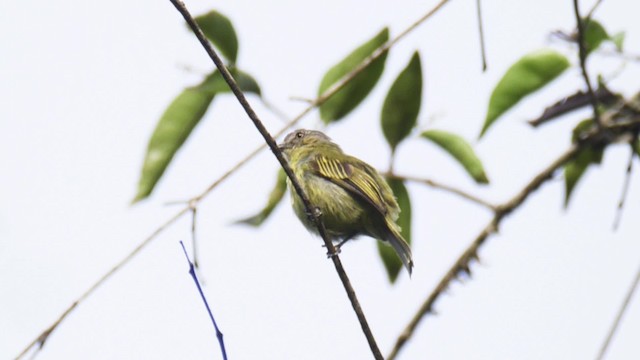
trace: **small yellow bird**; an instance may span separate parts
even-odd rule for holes
[[[344,153],[338,145],[332,142],[330,138],[320,131],[300,129],[287,135],[284,141],[279,147],[287,159],[298,181],[313,205],[319,209],[328,235],[334,241],[338,241],[338,248],[347,241],[358,235],[366,235],[388,243],[392,246],[407,270],[411,275],[413,265],[411,249],[400,233],[400,228],[396,223],[400,209],[390,187],[381,175],[372,167],[361,160]],[[291,194],[294,212],[306,228],[317,234],[317,228],[309,218],[302,201],[287,178]]]

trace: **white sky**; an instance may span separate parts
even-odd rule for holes
[[[220,96],[175,160],[149,201],[130,207],[148,138],[165,107],[184,87],[198,82],[212,65],[169,1],[7,1],[0,3],[0,162],[3,185],[0,189],[0,358],[12,358],[66,309],[85,290],[179,208],[163,204],[196,195],[262,141],[233,98]],[[569,211],[561,209],[564,185],[560,177],[546,185],[502,224],[500,235],[489,238],[471,282],[456,283],[436,305],[439,316],[427,318],[401,354],[401,359],[593,359],[639,264],[638,226],[640,179],[634,174],[621,227],[615,234],[611,228],[628,158],[626,147],[610,148],[600,168],[590,170],[575,192]],[[391,51],[384,75],[367,102],[327,132],[347,151],[383,169],[389,156],[379,126],[379,113],[385,92],[416,48],[421,52],[425,84],[419,127],[454,131],[473,141],[493,183],[478,189],[455,163],[431,145],[414,138],[398,148],[397,172],[437,179],[496,202],[505,201],[569,145],[569,131],[588,111],[534,131],[523,122],[540,114],[543,107],[583,86],[575,66],[548,90],[528,99],[497,123],[480,143],[476,141],[491,90],[508,66],[523,54],[547,45],[550,30],[570,30],[574,24],[572,1],[483,2],[489,71],[482,75],[473,1],[454,0]],[[320,245],[299,223],[288,206],[279,206],[265,226],[256,230],[229,224],[260,209],[274,181],[277,164],[267,151],[219,187],[200,207],[198,232],[204,289],[224,335],[230,359],[369,359],[369,349],[336,274]],[[164,232],[147,249],[75,310],[50,338],[39,359],[216,359],[221,357],[211,325],[192,282],[178,241],[190,239],[187,217]],[[434,5],[436,1],[278,1],[244,1],[186,3],[194,15],[214,8],[231,17],[240,38],[239,66],[257,78],[267,98],[292,116],[305,106],[289,97],[313,97],[324,71],[387,24],[393,37]],[[446,270],[491,217],[486,210],[447,194],[412,184],[415,274],[390,287],[372,240],[365,238],[344,247],[341,257],[383,353],[390,351],[395,339]],[[612,32],[627,30],[627,51],[640,54],[637,3],[605,0],[595,16]],[[611,347],[608,359],[631,359],[640,354],[640,299],[637,294]],[[637,91],[638,65],[628,64],[625,74],[610,85],[628,95]],[[281,121],[251,97],[257,111],[272,132],[280,128]],[[621,62],[611,58],[592,63],[592,75],[603,65],[608,75]],[[318,125],[317,112],[302,121],[305,128]],[[571,47],[556,43],[556,48],[572,57]]]

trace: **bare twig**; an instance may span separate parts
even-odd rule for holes
[[[195,268],[199,268],[198,257],[197,247],[196,230],[196,229],[197,207],[195,204],[189,208],[191,208],[192,223],[191,226],[192,243],[193,255],[194,261],[193,261]]]
[[[29,350],[37,346],[39,352],[50,335],[75,308],[116,272],[130,261],[146,246],[169,226],[191,210],[191,204],[197,204],[201,201],[218,186],[267,147],[267,143],[263,143],[242,159],[199,194],[188,200],[189,205],[180,210],[171,218],[157,228],[150,236],[145,239],[130,253],[120,261],[66,309],[55,322],[46,329],[36,338],[23,349],[16,359],[22,359]],[[317,106],[325,102],[352,80],[368,66],[422,23],[428,19],[445,5],[450,0],[442,0],[419,19],[413,23],[391,41],[383,45],[357,67],[328,89],[301,112],[273,135],[279,137],[296,124]]]
[[[389,173],[384,173],[384,176],[394,179],[419,183],[429,186],[433,188],[442,190],[456,195],[488,209],[495,212],[497,209],[497,207],[489,202],[457,188],[430,179],[414,177],[412,176],[400,175],[387,172]]]
[[[625,202],[627,196],[631,178],[632,172],[633,160],[636,155],[634,145],[637,137],[630,142],[630,153],[625,176],[621,197],[618,203],[616,214],[613,225],[613,230],[615,231],[618,229],[621,219]]]
[[[184,253],[189,265],[189,272],[194,282],[203,301],[210,318],[215,329],[216,335],[221,351],[224,360],[227,360],[227,355],[222,333],[219,329],[216,321],[214,317],[211,309],[205,296],[195,271],[195,266],[190,260],[183,242],[180,240],[180,246],[181,244]]]
[[[602,0],[597,0],[595,4],[592,7],[585,18],[587,19],[591,19],[592,18],[594,13],[600,5],[602,2]]]
[[[532,127],[537,127],[566,114],[591,104],[591,98],[589,94],[582,91],[579,91],[569,96],[564,98],[550,106],[546,107],[541,116],[535,119],[527,121]],[[607,88],[601,85],[594,93],[598,102],[607,105],[613,104],[621,99],[621,95],[613,93]]]
[[[629,289],[612,325],[607,334],[607,336],[599,351],[598,356],[595,358],[598,360],[603,360],[607,350],[616,332],[627,309],[633,295],[637,288],[640,283],[640,269],[638,269]]]
[[[573,0],[575,13],[577,24],[577,42],[579,50],[580,65],[583,77],[587,86],[587,89],[590,96],[590,102],[593,110],[595,122],[598,127],[602,127],[599,111],[597,98],[596,97],[587,71],[586,64],[587,50],[584,41],[584,33],[585,29],[582,18],[581,19],[579,8],[579,0]],[[586,20],[590,22],[590,19]]]
[[[485,40],[483,26],[483,21],[481,9],[481,0],[476,0],[477,13],[478,29],[480,41],[481,54],[482,64],[482,70],[484,73],[487,69],[486,53]]]
[[[311,218],[315,224],[332,260],[361,326],[363,332],[368,342],[373,355],[378,360],[383,358],[353,288],[340,260],[332,241],[327,234],[320,215],[309,199],[275,141],[271,136],[247,100],[223,62],[205,36],[202,31],[181,0],[171,0],[171,2],[182,15],[225,80],[241,105],[258,130],[288,176],[296,192],[304,204],[307,213],[312,214]]]
[[[395,359],[399,352],[413,334],[417,326],[426,315],[432,312],[433,306],[436,300],[445,292],[448,287],[461,273],[470,274],[470,266],[471,262],[478,259],[478,249],[482,246],[489,236],[497,232],[500,222],[505,217],[524,202],[527,198],[547,180],[552,177],[554,172],[577,154],[579,146],[575,143],[566,151],[543,170],[539,173],[516,194],[516,195],[506,202],[497,206],[494,215],[488,223],[467,248],[462,253],[441,279],[434,289],[429,295],[401,334],[398,338],[387,360]]]

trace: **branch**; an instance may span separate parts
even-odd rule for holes
[[[592,18],[594,13],[600,5],[602,1],[603,0],[597,0],[597,1],[592,7],[588,13],[588,14],[586,17],[586,19],[590,19]]]
[[[482,70],[484,73],[487,69],[487,66],[485,46],[485,39],[483,27],[483,22],[481,10],[481,0],[476,0],[477,17],[478,25],[478,29],[480,41],[481,56],[482,62]]]
[[[458,278],[459,274],[463,273],[470,274],[470,265],[473,260],[478,260],[478,249],[482,246],[489,236],[497,232],[499,225],[503,218],[509,214],[519,206],[536,190],[548,179],[552,177],[553,173],[559,168],[576,155],[580,147],[574,144],[564,153],[539,173],[519,192],[508,201],[496,207],[496,210],[492,218],[482,231],[478,234],[471,244],[466,248],[438,283],[436,287],[430,294],[401,334],[398,338],[387,360],[395,359],[401,349],[413,334],[417,326],[426,315],[432,312],[433,306],[435,302],[445,291],[451,282]]]
[[[634,147],[637,140],[637,136],[630,141],[630,153],[625,176],[621,197],[618,203],[616,214],[613,225],[613,231],[616,231],[618,228],[621,220],[626,198],[627,196],[630,183],[631,176],[632,174],[633,160],[636,155],[636,152]]]
[[[638,269],[634,279],[631,284],[623,302],[610,329],[605,340],[600,349],[597,357],[596,358],[597,360],[601,360],[603,359],[614,336],[628,307],[628,306],[633,295],[640,282],[640,269]]]
[[[598,102],[595,95],[587,72],[586,61],[587,54],[584,42],[584,25],[579,10],[578,0],[573,0],[575,13],[577,24],[577,42],[579,49],[580,66],[582,71],[582,74],[586,84],[590,98],[590,102],[593,109],[595,123],[598,127],[602,127],[598,106]],[[591,20],[587,18],[587,22]]]
[[[340,260],[335,248],[324,227],[320,214],[310,201],[285,158],[274,140],[250,105],[230,73],[205,36],[202,31],[181,0],[171,0],[171,2],[182,15],[216,66],[243,108],[258,130],[286,173],[298,195],[301,199],[310,218],[315,224],[332,260],[361,326],[363,332],[368,342],[373,355],[377,359],[384,359],[381,354],[353,288]]]
[[[429,186],[433,188],[442,190],[456,195],[472,202],[476,204],[484,207],[494,212],[497,210],[497,207],[489,202],[457,188],[429,179],[395,174],[387,172],[382,174],[386,177],[399,180],[420,183]]]
[[[527,121],[532,127],[537,127],[561,116],[591,104],[591,95],[582,91],[576,92],[576,93],[564,98],[557,102],[545,108],[542,114],[538,118]],[[607,105],[613,104],[622,98],[619,94],[612,93],[609,89],[602,85],[595,91],[594,95],[599,103]]]

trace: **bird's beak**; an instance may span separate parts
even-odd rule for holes
[[[286,143],[282,143],[278,145],[279,150],[283,152],[291,147],[290,144]]]

